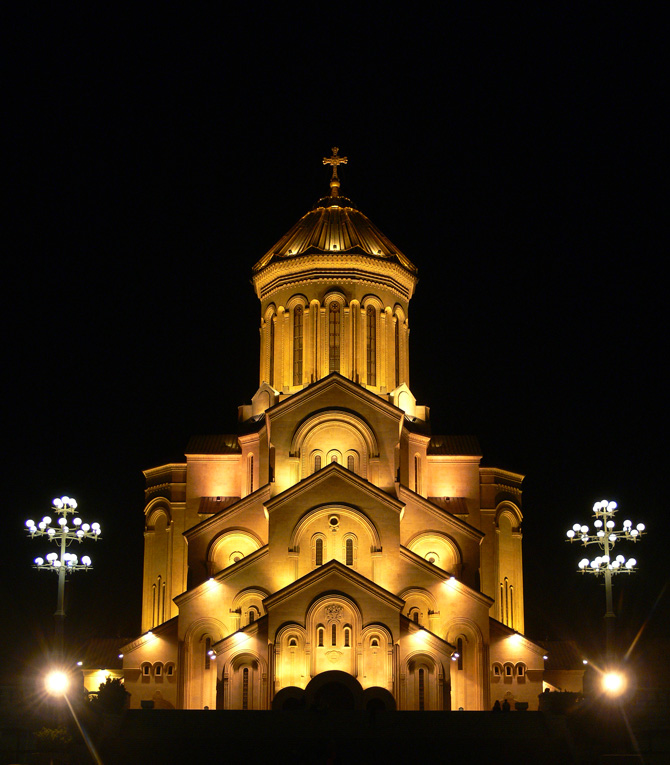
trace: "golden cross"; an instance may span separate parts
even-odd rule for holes
[[[347,157],[338,156],[339,148],[337,147],[332,147],[332,156],[328,158],[323,158],[323,164],[326,165],[328,164],[332,166],[333,170],[330,184],[331,188],[331,195],[337,197],[340,184],[337,173],[337,165],[349,163]]]

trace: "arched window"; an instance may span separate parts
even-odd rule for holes
[[[323,627],[319,627],[317,631],[317,642],[319,647],[323,647],[324,645],[324,632],[325,632]]]
[[[346,626],[344,628],[344,647],[350,647],[351,643],[351,631],[350,627]]]
[[[314,459],[314,471],[316,472],[320,470],[321,468],[321,457],[320,455],[316,455]]]
[[[370,642],[371,647],[377,647],[379,646],[379,642],[378,638],[372,638]]]
[[[333,623],[331,629],[331,645],[336,647],[337,643],[337,630],[336,625],[337,624]]]
[[[376,309],[372,306],[368,306],[366,313],[367,313],[367,385],[376,386]]]
[[[299,305],[294,308],[293,339],[293,384],[298,385],[302,384],[303,370],[303,307]]]
[[[457,664],[457,670],[463,670],[464,664],[464,658],[463,656],[464,644],[463,640],[460,636],[457,641],[457,651],[458,655]]]
[[[400,383],[400,335],[399,337],[400,329],[400,323],[399,318],[396,314],[396,318],[394,328],[394,339],[395,361],[395,387],[398,387]]]
[[[329,372],[340,372],[340,332],[341,324],[340,307],[339,303],[334,301],[330,304],[329,311]]]
[[[524,664],[519,662],[516,666],[516,671],[517,677],[521,678],[525,677],[526,672],[526,668]]]
[[[275,344],[275,318],[273,314],[270,319],[270,344],[269,375],[270,379],[269,381],[270,385],[274,387],[274,376]]]
[[[297,647],[297,641],[295,637],[291,637],[288,642],[288,646],[291,647]]]
[[[347,469],[352,472],[354,472],[355,468],[355,461],[353,456],[348,454],[347,459]]]
[[[254,489],[254,459],[253,455],[249,455],[248,462],[248,479],[249,493],[253,493]]]
[[[315,564],[320,567],[323,563],[323,539],[318,538],[315,543]]]
[[[354,566],[354,546],[353,539],[347,538],[345,545],[345,561],[347,566]]]
[[[418,681],[419,689],[418,687],[419,703],[419,710],[422,711],[425,709],[425,670],[421,667],[418,672]]]
[[[204,666],[205,670],[209,670],[211,667],[211,638],[206,636],[205,643],[205,653]]]
[[[420,460],[419,455],[415,455],[414,460],[414,489],[415,493],[419,493],[420,481]]]
[[[249,668],[245,667],[243,670],[243,676],[242,699],[242,709],[247,710],[249,707]]]

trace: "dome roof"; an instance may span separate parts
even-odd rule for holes
[[[310,212],[305,214],[254,266],[255,273],[274,262],[308,254],[358,254],[395,262],[411,273],[416,274],[417,268],[357,207],[349,198],[339,195],[339,181],[334,164],[331,182],[331,194],[319,200]],[[346,158],[336,157],[338,151],[334,148],[334,156],[328,160],[324,159],[324,164],[331,164],[335,158],[338,163],[346,162]]]

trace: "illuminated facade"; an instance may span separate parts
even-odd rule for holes
[[[525,637],[521,537],[521,475],[480,465],[480,448],[472,436],[431,436],[428,407],[417,404],[409,386],[409,304],[417,282],[417,268],[340,191],[337,166],[347,160],[333,151],[330,195],[320,200],[253,268],[253,284],[261,304],[259,387],[250,404],[239,407],[239,433],[194,437],[188,445],[185,462],[147,469],[142,635],[124,648],[124,675],[133,708],[143,701],[178,708],[266,709],[305,705],[394,708],[411,710],[488,709],[496,699],[527,702],[535,709],[542,688],[543,650]]]

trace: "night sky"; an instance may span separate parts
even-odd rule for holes
[[[660,494],[665,494],[665,328],[661,193],[667,187],[662,48],[658,20],[600,3],[572,13],[562,4],[529,9],[450,4],[392,13],[387,2],[298,7],[287,4],[213,11],[173,5],[122,16],[115,6],[72,9],[23,5],[5,24],[5,235],[2,308],[5,345],[3,427],[5,445],[2,657],[9,668],[40,655],[56,606],[56,577],[29,567],[49,546],[25,538],[23,521],[47,514],[53,496],[75,496],[84,520],[102,523],[102,541],[85,546],[96,567],[71,579],[66,630],[74,647],[90,635],[135,635],[140,624],[144,469],[182,458],[190,434],[235,431],[238,405],[249,402],[257,387],[259,305],[249,281],[252,266],[328,189],[329,170],[321,162],[335,144],[350,161],[340,172],[342,190],[418,266],[420,282],[410,305],[410,385],[419,403],[430,406],[434,433],[477,434],[487,464],[523,473],[524,480],[524,550],[527,634],[534,639],[578,638],[588,651],[602,643],[604,592],[594,578],[575,573],[582,550],[563,541],[574,521],[590,522],[592,504],[603,497],[620,503],[619,520],[645,521],[651,533],[634,549],[640,571],[614,581],[622,643],[646,623],[645,636],[661,636],[669,596],[653,608],[667,578],[661,538],[667,530]]]

